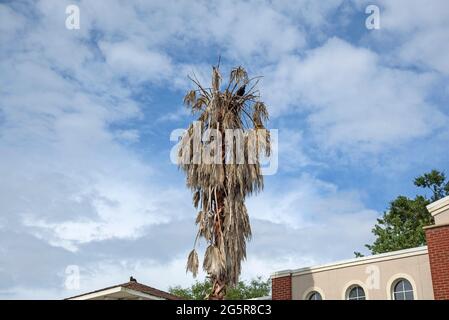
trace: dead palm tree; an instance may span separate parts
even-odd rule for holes
[[[257,88],[258,78],[249,79],[246,71],[241,67],[233,69],[230,74],[229,82],[222,88],[219,66],[212,68],[212,83],[210,88],[203,87],[196,77],[190,78],[196,87],[185,95],[184,102],[198,117],[199,127],[192,123],[181,141],[178,161],[186,176],[186,184],[192,190],[194,207],[199,210],[196,220],[198,231],[193,249],[188,256],[187,270],[192,272],[195,278],[198,271],[198,256],[195,249],[198,238],[204,238],[208,245],[204,255],[203,267],[212,283],[212,290],[206,299],[224,299],[227,287],[237,284],[240,273],[242,260],[246,258],[246,242],[251,236],[249,217],[244,202],[247,196],[262,189],[263,183],[259,161],[260,155],[270,156],[270,138],[263,124],[269,119],[265,104],[260,101]],[[208,141],[193,141],[197,128],[201,138],[208,133],[212,136]],[[207,154],[214,157],[214,161],[205,163],[201,157]],[[238,149],[243,146],[243,162],[237,159]],[[238,138],[242,141],[240,145]]]

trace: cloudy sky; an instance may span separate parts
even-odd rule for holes
[[[186,256],[193,244],[195,214],[182,172],[169,161],[171,130],[186,127],[193,118],[182,105],[183,95],[191,86],[186,76],[194,72],[206,82],[220,54],[224,74],[237,65],[245,66],[251,75],[264,75],[260,89],[272,115],[268,127],[279,130],[279,171],[267,177],[264,193],[247,200],[254,232],[241,278],[266,277],[272,272],[353,257],[353,252],[372,240],[370,229],[390,200],[401,194],[413,196],[419,191],[411,185],[414,177],[433,168],[448,171],[449,118],[449,4],[446,0],[414,1],[406,0],[372,1],[329,0],[261,1],[91,1],[18,1],[0,1],[0,298],[61,298],[127,281],[131,274],[141,282],[161,289],[193,283],[192,275],[185,273]],[[380,30],[368,30],[365,26],[367,4],[377,4],[380,9]],[[80,8],[80,30],[65,28],[67,6],[74,3]],[[66,287],[66,275],[75,265],[80,271],[80,288]]]

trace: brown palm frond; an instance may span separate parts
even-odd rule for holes
[[[248,76],[246,71],[243,67],[239,66],[240,67],[235,68],[231,71],[230,78],[230,82],[241,83],[246,83],[248,80]]]
[[[191,90],[185,95],[184,100],[184,104],[187,106],[193,106],[195,104],[196,100],[196,90]]]
[[[197,253],[195,249],[193,249],[190,253],[188,257],[186,269],[186,273],[188,271],[192,272],[193,276],[196,277],[198,272],[199,261]]]

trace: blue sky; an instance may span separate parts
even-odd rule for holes
[[[363,250],[363,244],[372,241],[371,229],[377,217],[398,194],[413,196],[419,192],[412,184],[413,177],[435,168],[448,172],[449,63],[448,2],[444,1],[317,1],[199,1],[190,3],[173,1],[0,1],[0,298],[60,298],[122,282],[132,275],[141,282],[163,289],[179,284],[188,285],[194,280],[185,271],[185,262],[194,240],[194,211],[182,172],[170,162],[169,153],[174,143],[169,140],[171,130],[186,127],[193,118],[182,105],[183,95],[191,86],[186,76],[194,72],[205,83],[220,54],[223,74],[241,64],[253,75],[264,75],[259,88],[272,116],[268,127],[279,130],[279,171],[266,179],[264,192],[247,200],[254,232],[241,278],[245,279],[286,269],[353,257],[353,250]],[[380,7],[380,30],[367,30],[365,8],[370,3]],[[76,3],[80,9],[80,30],[67,30],[65,7]],[[66,267],[74,264],[80,268],[80,288],[74,291],[65,287]]]

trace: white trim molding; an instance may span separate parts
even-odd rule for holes
[[[326,264],[310,267],[301,268],[293,270],[284,270],[276,272],[271,275],[271,279],[276,278],[288,276],[294,276],[315,273],[313,272],[318,272],[360,265],[377,263],[378,262],[391,260],[400,259],[407,257],[423,255],[427,255],[428,251],[427,246],[413,248],[401,250],[380,254],[373,255],[359,258],[355,258],[332,263]]]
[[[84,294],[73,298],[69,298],[69,300],[86,300],[99,298],[110,299],[108,296],[109,295],[117,293],[125,293],[131,296],[137,297],[139,299],[163,300],[167,300],[166,299],[149,294],[120,286],[112,288],[95,292]]]
[[[449,196],[447,196],[426,206],[427,210],[432,214],[432,216],[436,215],[448,209],[449,207]]]
[[[68,298],[68,300],[86,300],[98,298],[104,296],[110,295],[111,294],[118,293],[121,291],[122,287],[119,286],[108,289],[85,294],[80,295],[72,298]]]
[[[429,228],[441,226],[449,224],[449,196],[447,196],[443,198],[426,206],[427,209],[434,219],[435,223],[433,225],[426,227]]]

